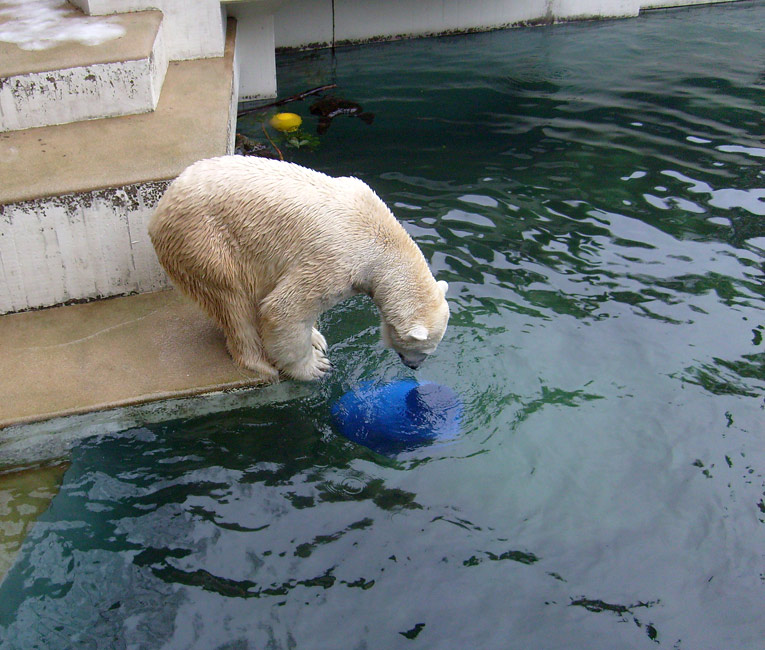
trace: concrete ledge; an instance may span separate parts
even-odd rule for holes
[[[163,421],[196,417],[212,413],[244,408],[256,408],[261,405],[281,403],[310,395],[314,388],[308,384],[296,382],[285,382],[261,388],[226,389],[201,395],[138,404],[110,410],[93,412],[7,427],[0,430],[0,582],[11,565],[29,529],[57,493],[65,472],[69,467],[68,456],[72,447],[79,441],[92,436],[111,434]]]
[[[158,292],[3,316],[0,323],[0,428],[58,417],[177,397],[258,385],[261,379],[239,369],[227,354],[222,334],[199,308],[174,290]]]

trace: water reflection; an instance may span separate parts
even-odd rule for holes
[[[30,467],[11,468],[0,472],[0,581],[4,577],[14,560],[28,531],[39,514],[44,512],[57,492],[63,475],[69,465],[65,462],[44,464]]]
[[[285,436],[277,424],[291,422],[272,409],[216,416],[84,442],[73,452],[71,477],[26,544],[31,550],[3,585],[2,621],[16,620],[9,629],[19,645],[99,647],[105,637],[117,645],[188,647],[183,643],[201,644],[212,629],[196,637],[181,624],[193,611],[195,620],[209,626],[231,599],[267,599],[288,612],[312,604],[343,603],[345,595],[329,596],[326,591],[337,588],[370,591],[399,565],[433,564],[429,547],[400,543],[419,526],[432,532],[442,521],[468,533],[483,529],[458,516],[455,507],[423,505],[410,490],[391,486],[398,482],[335,447],[317,454],[311,448],[319,442],[315,428],[311,434]],[[474,566],[484,560],[534,563],[533,553],[506,549],[507,541],[493,540],[493,548],[476,555],[468,537],[437,560],[457,566]],[[224,640],[242,625],[256,648],[266,638],[245,624],[225,624],[214,633]],[[402,513],[418,513],[414,521],[394,516]]]

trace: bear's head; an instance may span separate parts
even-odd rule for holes
[[[417,369],[429,355],[435,351],[445,332],[449,318],[449,308],[445,296],[449,285],[444,281],[437,281],[437,289],[431,299],[422,302],[412,314],[402,323],[392,324],[383,319],[381,323],[381,332],[383,343],[397,352],[402,362],[410,368]]]

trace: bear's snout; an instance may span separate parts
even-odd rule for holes
[[[402,362],[408,367],[415,370],[419,368],[426,359],[428,355],[424,353],[410,353],[405,356],[405,355],[399,352],[398,354]]]

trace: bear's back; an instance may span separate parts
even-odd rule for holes
[[[290,268],[308,265],[318,268],[363,266],[383,248],[421,257],[420,252],[387,207],[365,183],[353,177],[337,178],[291,163],[255,157],[226,156],[200,161],[187,168],[170,186],[161,200],[149,226],[151,236],[157,252],[172,247],[171,258],[213,262],[216,257],[236,266],[246,265],[253,273],[262,273],[267,266],[267,274],[276,277]]]
[[[201,161],[189,167],[172,183],[157,211],[163,212],[162,202],[180,205],[178,212],[186,213],[186,223],[195,217],[213,218],[225,229],[248,228],[248,238],[262,234],[271,242],[281,233],[289,232],[293,242],[295,237],[318,238],[325,229],[344,228],[347,237],[357,226],[366,227],[363,222],[372,221],[377,224],[395,219],[384,204],[365,183],[355,178],[347,177],[336,178],[292,163],[256,157],[226,156]]]

